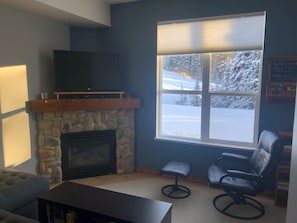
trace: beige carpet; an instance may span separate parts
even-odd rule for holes
[[[256,198],[265,206],[266,212],[264,216],[259,219],[250,221],[234,219],[223,215],[214,209],[212,202],[213,197],[221,192],[220,190],[212,189],[198,183],[186,182],[181,181],[181,183],[191,188],[192,193],[190,197],[183,199],[171,199],[163,196],[160,190],[163,185],[169,184],[173,183],[173,179],[159,176],[151,176],[139,179],[128,179],[124,182],[118,182],[102,185],[97,183],[97,187],[110,190],[129,194],[147,198],[165,201],[173,204],[172,215],[172,223],[233,223],[242,222],[265,223],[285,223],[286,208],[281,208],[275,207],[273,199],[266,198],[261,196]],[[245,211],[242,207],[240,211]]]

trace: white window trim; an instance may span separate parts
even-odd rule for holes
[[[257,145],[258,141],[259,123],[261,91],[261,85],[262,79],[260,74],[259,76],[259,88],[257,92],[218,92],[220,91],[211,92],[208,90],[209,76],[209,67],[208,71],[203,73],[203,85],[202,91],[194,91],[174,90],[170,90],[162,89],[162,71],[158,65],[159,70],[157,72],[157,95],[156,99],[157,103],[156,110],[156,140],[162,140],[195,144],[210,145],[221,147],[230,147],[244,149],[255,149]],[[254,96],[256,100],[255,101],[255,115],[254,124],[255,128],[254,130],[253,143],[247,143],[234,141],[224,140],[215,140],[209,138],[209,123],[204,122],[209,122],[210,118],[209,116],[210,112],[210,95],[224,95],[228,96],[232,95],[241,96]],[[188,94],[203,94],[203,103],[207,103],[207,105],[201,106],[201,127],[204,127],[201,133],[201,139],[186,138],[175,136],[165,135],[161,134],[160,130],[162,129],[161,123],[162,103],[161,95],[166,93],[170,93],[179,94],[183,93]],[[157,65],[162,64],[161,57],[158,57]],[[260,65],[260,69],[259,73],[262,73],[262,65]],[[206,61],[205,68],[209,61]]]

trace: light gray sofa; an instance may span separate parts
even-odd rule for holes
[[[18,171],[13,169],[0,169],[0,222],[11,222],[22,223],[20,222],[29,223],[36,223],[38,219],[38,203],[37,199],[40,194],[48,191],[50,187],[50,183],[48,179],[40,176],[23,172]]]

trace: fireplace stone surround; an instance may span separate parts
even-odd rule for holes
[[[119,108],[115,105],[110,106],[110,101],[108,102],[109,106],[104,106],[106,99],[99,99],[102,103],[97,104],[98,109],[95,109],[94,106],[89,99],[85,99],[85,100],[91,108],[91,110],[87,105],[85,109],[81,109],[81,103],[79,104],[80,109],[76,109],[76,106],[65,106],[67,107],[56,106],[56,109],[47,109],[48,104],[46,101],[38,100],[29,102],[27,106],[28,108],[28,112],[37,112],[38,150],[38,161],[39,159],[38,169],[40,175],[48,178],[53,183],[58,183],[62,181],[61,154],[61,146],[60,137],[62,133],[73,132],[79,132],[97,130],[116,130],[116,173],[119,174],[134,172],[134,137],[135,139],[134,122],[135,108],[139,107],[139,101],[132,104],[124,99],[116,99],[111,104],[118,103],[120,100]],[[52,100],[57,104],[63,103],[63,100]],[[74,99],[71,104],[76,104]]]

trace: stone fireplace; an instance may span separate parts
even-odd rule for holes
[[[116,173],[119,174],[134,172],[134,139],[135,135],[134,128],[134,106],[125,106],[125,102],[120,104],[119,108],[110,108],[115,106],[105,106],[101,104],[99,109],[94,110],[94,107],[90,110],[81,110],[69,109],[68,105],[64,112],[62,107],[56,108],[53,108],[51,103],[47,103],[40,100],[35,101],[31,101],[31,104],[28,106],[30,111],[37,112],[38,145],[39,165],[39,174],[48,178],[53,183],[61,182],[63,174],[61,166],[62,162],[61,156],[61,142],[60,138],[62,133],[81,132],[97,130],[116,130]],[[53,100],[60,104],[64,100]],[[49,109],[41,107],[43,103],[45,107],[48,105]],[[102,109],[102,107],[109,107],[106,109]],[[139,106],[138,101],[135,106]],[[114,99],[117,100],[126,100],[124,99]],[[35,107],[34,102],[38,105]],[[104,99],[97,99],[102,101]],[[47,110],[54,110],[52,111],[45,111]]]

